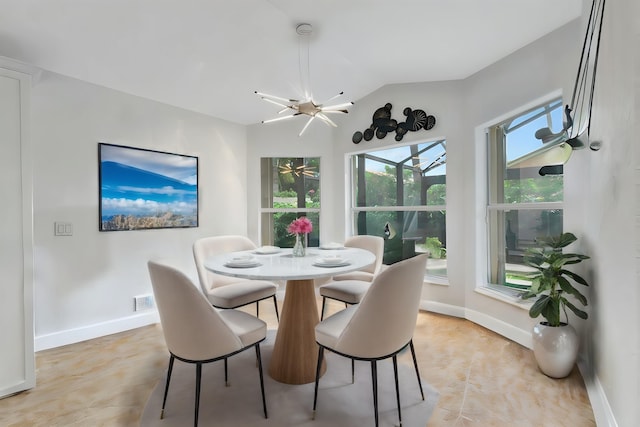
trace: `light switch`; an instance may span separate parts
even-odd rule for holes
[[[73,234],[73,227],[72,223],[66,222],[55,222],[54,225],[54,235],[57,236],[72,236]]]

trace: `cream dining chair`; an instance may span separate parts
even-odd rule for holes
[[[279,316],[276,295],[278,285],[270,281],[242,279],[216,274],[206,269],[204,265],[207,257],[223,253],[243,251],[256,249],[256,245],[251,240],[244,236],[234,235],[226,235],[201,238],[195,241],[193,245],[193,253],[201,288],[205,295],[214,307],[224,309],[230,309],[256,303],[256,316],[259,317],[259,301],[272,297],[277,320]]]
[[[384,238],[377,236],[363,235],[349,237],[345,241],[344,246],[358,248],[367,250],[371,252],[375,255],[375,262],[358,271],[347,273],[341,275],[333,276],[330,282],[320,286],[318,290],[322,298],[321,321],[324,317],[325,307],[327,298],[343,302],[346,306],[350,304],[358,304],[368,289],[373,279],[381,271],[384,251]]]
[[[174,363],[175,359],[196,365],[196,379],[194,421],[194,426],[198,425],[202,364],[224,360],[225,374],[225,381],[227,381],[227,358],[254,346],[256,353],[264,415],[267,419],[267,414],[260,344],[266,337],[266,323],[256,317],[244,312],[235,310],[216,310],[207,300],[187,276],[180,271],[164,262],[151,260],[148,264],[153,290],[159,313],[163,332],[170,356],[161,414],[163,418]]]
[[[354,360],[369,361],[371,364],[375,425],[378,426],[377,366],[377,361],[389,358],[393,358],[393,363],[399,421],[402,426],[399,383],[398,385],[397,354],[409,345],[412,354],[414,366],[423,400],[424,396],[412,339],[416,324],[427,259],[427,255],[423,254],[397,263],[390,266],[375,277],[368,291],[358,305],[351,306],[321,321],[315,328],[316,341],[319,346],[318,363],[316,373],[313,409],[314,417],[316,412],[320,371],[325,349],[352,360],[352,381]]]

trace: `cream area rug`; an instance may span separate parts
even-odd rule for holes
[[[263,413],[258,372],[254,350],[250,349],[229,359],[229,387],[225,387],[223,361],[203,365],[199,421],[199,426],[268,427],[304,426],[309,427],[362,427],[374,425],[373,401],[370,362],[355,362],[355,383],[351,383],[351,361],[325,350],[327,370],[320,380],[316,417],[312,419],[314,384],[290,385],[277,382],[267,374],[275,333],[270,330],[267,339],[261,343],[267,407],[269,418],[265,419]],[[195,365],[175,361],[163,420],[160,419],[165,378],[160,381],[153,391],[144,410],[141,421],[143,427],[168,427],[193,425],[195,390]],[[407,427],[425,427],[438,399],[439,393],[422,379],[426,400],[422,401],[410,354],[400,356],[398,366],[403,425]],[[378,397],[380,426],[398,426],[398,420],[392,360],[378,361]]]

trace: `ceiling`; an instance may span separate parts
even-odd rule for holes
[[[300,22],[314,25],[309,45],[310,83],[315,102],[321,102],[344,90],[344,97],[331,102],[356,101],[386,84],[463,79],[581,15],[582,0],[256,0],[0,0],[0,54],[41,68],[128,93],[242,124],[252,124],[275,116],[279,108],[260,100],[254,90],[285,97],[302,97],[299,63],[299,37],[294,29]]]

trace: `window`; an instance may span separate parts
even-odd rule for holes
[[[261,204],[261,242],[265,245],[273,245],[281,247],[293,247],[295,237],[287,233],[287,226],[297,217],[306,216],[313,222],[313,231],[308,236],[308,246],[319,246],[320,208],[320,158],[261,158],[262,199]]]
[[[547,127],[554,133],[562,130],[562,101],[558,99],[488,128],[488,192],[489,196],[487,208],[488,256],[488,280],[490,287],[515,295],[530,284],[516,276],[531,269],[524,265],[523,257],[527,248],[535,244],[536,238],[562,233],[563,223],[563,186],[562,163],[549,168],[549,150],[571,150],[565,144],[543,143],[535,137],[535,131]]]
[[[439,141],[394,147],[387,149],[353,155],[351,159],[352,167],[352,208],[353,228],[358,235],[376,235],[385,237],[384,264],[391,264],[413,256],[418,253],[428,253],[430,257],[427,267],[427,274],[447,277],[446,250],[446,140]]]

